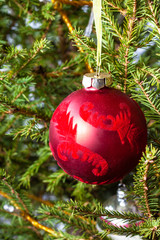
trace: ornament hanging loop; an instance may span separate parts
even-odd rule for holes
[[[96,75],[99,76],[100,74],[101,59],[102,45],[102,27],[101,12],[102,4],[102,0],[93,0],[93,10],[95,22],[96,33],[97,39],[97,60]]]
[[[96,76],[99,77],[100,75],[100,66],[97,66],[96,69]]]

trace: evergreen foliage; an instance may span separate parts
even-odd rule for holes
[[[62,100],[73,91],[81,88],[82,75],[86,72],[86,61],[94,70],[96,66],[96,39],[94,27],[90,37],[86,37],[84,33],[86,28],[91,10],[92,2],[81,0],[77,1],[61,0],[57,1],[33,0],[28,1],[10,0],[6,1],[0,0],[0,7],[0,96],[0,235],[0,239],[34,240],[39,239],[49,240],[53,239],[68,240],[94,240],[110,239],[108,233],[130,236],[140,235],[143,239],[160,240],[160,124],[160,73],[159,69],[160,45],[160,0],[127,0],[123,1],[115,0],[103,0],[103,30],[102,71],[109,73],[112,87],[120,89],[125,92],[138,102],[146,118],[148,130],[148,145],[136,170],[125,177],[124,182],[130,190],[127,196],[134,198],[135,202],[141,213],[109,211],[104,208],[102,203],[107,194],[117,190],[117,183],[103,186],[88,185],[74,180],[59,168],[49,149],[49,123],[55,109]],[[129,223],[129,227],[119,227],[103,223],[104,231],[98,232],[96,225],[97,218],[103,216],[114,219],[124,219]],[[64,11],[68,17],[74,29],[70,34],[66,25],[63,21]],[[77,52],[77,45],[83,50]]]

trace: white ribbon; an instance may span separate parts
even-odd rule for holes
[[[96,33],[97,39],[97,67],[96,72],[98,76],[100,73],[101,60],[102,44],[102,27],[101,12],[102,4],[102,0],[93,0],[93,10],[95,22]]]

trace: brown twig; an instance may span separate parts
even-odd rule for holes
[[[106,3],[115,9],[117,9],[124,17],[126,15],[127,11],[124,9],[122,9],[118,7],[112,3],[107,1],[104,2]]]
[[[146,206],[149,219],[152,215],[149,207],[148,199],[147,190],[148,192],[147,181],[147,176],[150,163],[148,160],[147,163],[144,176],[143,180],[144,188],[144,194]]]
[[[152,140],[159,145],[160,145],[160,140],[154,139]]]
[[[22,89],[18,95],[10,102],[13,103],[23,94],[26,89]]]

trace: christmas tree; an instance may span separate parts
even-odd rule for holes
[[[159,85],[160,81],[159,63],[160,49],[160,2],[156,0],[129,0],[123,1],[117,0],[103,1],[102,12],[102,64],[101,71],[108,73],[110,86],[125,93],[137,102],[145,115],[148,131],[148,140],[146,149],[142,156],[136,169],[123,178],[123,183],[128,188],[127,199],[128,204],[131,198],[139,211],[121,211],[105,209],[103,202],[116,193],[119,182],[106,185],[91,185],[75,180],[59,168],[49,147],[49,125],[53,112],[64,98],[72,92],[82,88],[81,82],[83,75],[87,72],[93,72],[96,68],[96,32],[93,24],[92,1],[74,0],[54,0],[50,1],[42,0],[21,1],[17,0],[0,0],[1,27],[0,36],[0,169],[0,239],[27,239],[46,239],[82,240],[89,239],[113,239],[112,234],[119,236],[129,236],[128,239],[138,235],[140,239],[151,239],[156,240],[160,239],[160,136],[160,101],[159,97],[160,91]],[[106,219],[124,219],[128,225],[120,226],[109,223]],[[101,230],[96,226],[100,218],[103,226]]]

